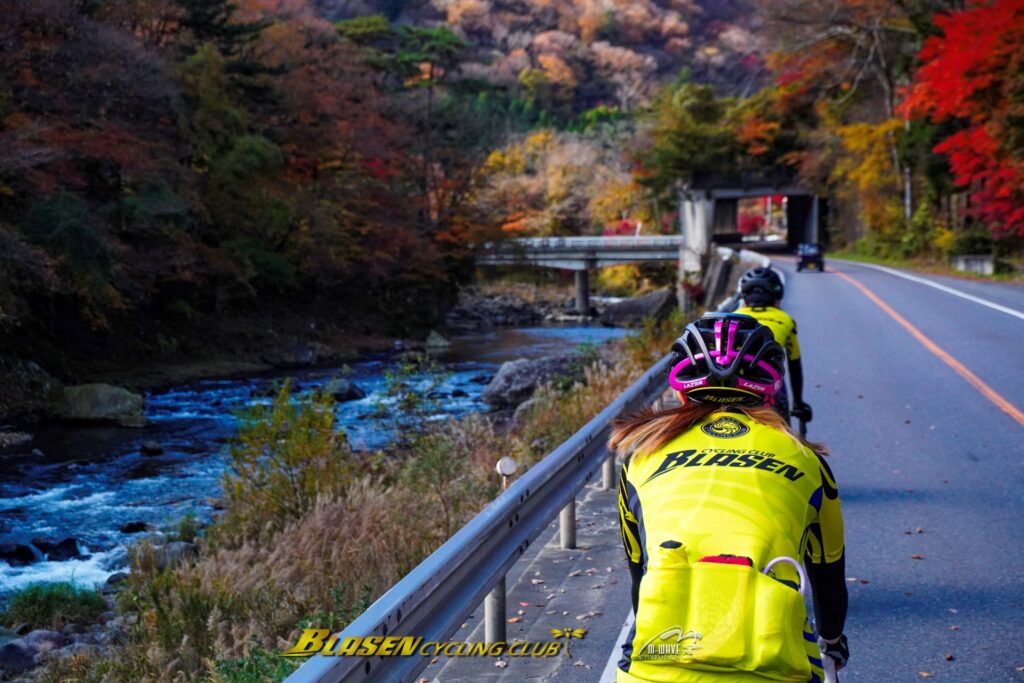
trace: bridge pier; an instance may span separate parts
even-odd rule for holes
[[[589,291],[589,274],[588,270],[584,269],[575,271],[576,299],[576,310],[579,315],[589,315],[590,310]]]

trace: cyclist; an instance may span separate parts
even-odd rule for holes
[[[634,625],[624,644],[617,674],[618,682],[727,683],[773,680],[811,682],[822,680],[821,651],[843,666],[849,654],[843,630],[847,609],[842,515],[836,482],[824,458],[826,447],[801,440],[768,404],[782,385],[785,354],[768,329],[749,316],[715,313],[690,323],[672,348],[676,355],[668,380],[683,405],[661,410],[650,408],[615,424],[609,446],[626,455],[619,486],[620,524],[631,576]],[[812,593],[820,643],[809,628],[802,593],[808,585]]]
[[[783,389],[775,398],[775,407],[787,421],[790,414],[806,422],[810,422],[813,415],[810,405],[803,401],[803,387],[804,381],[796,323],[779,305],[784,295],[784,285],[778,273],[770,267],[751,268],[741,277],[739,285],[744,305],[734,312],[751,316],[770,329],[775,339],[786,350],[789,375],[793,396],[793,410],[789,409],[787,392]]]

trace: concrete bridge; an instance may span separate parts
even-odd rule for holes
[[[479,265],[530,265],[571,270],[575,272],[576,288],[576,310],[582,315],[589,313],[589,269],[645,261],[678,261],[684,239],[683,235],[657,235],[653,236],[612,236],[523,238],[498,242],[486,243],[476,259]]]

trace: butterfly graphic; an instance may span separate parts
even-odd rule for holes
[[[576,638],[583,639],[587,633],[587,629],[567,627],[565,629],[551,628],[550,632],[553,638],[557,639],[562,638],[566,638],[566,644],[564,652],[566,657],[571,657],[570,649],[571,639]]]

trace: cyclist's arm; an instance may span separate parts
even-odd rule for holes
[[[815,616],[819,635],[829,640],[837,638],[843,631],[848,608],[848,593],[845,572],[845,557],[843,520],[838,489],[830,468],[823,458],[818,456],[821,468],[823,494],[817,522],[812,525],[805,560],[814,600]]]
[[[627,473],[629,460],[627,457],[620,475],[618,501],[619,517],[621,533],[631,578],[631,598],[634,614],[636,614],[638,607],[640,581],[643,575],[642,554],[640,543],[639,523],[629,507],[629,492],[632,488],[627,479]]]

